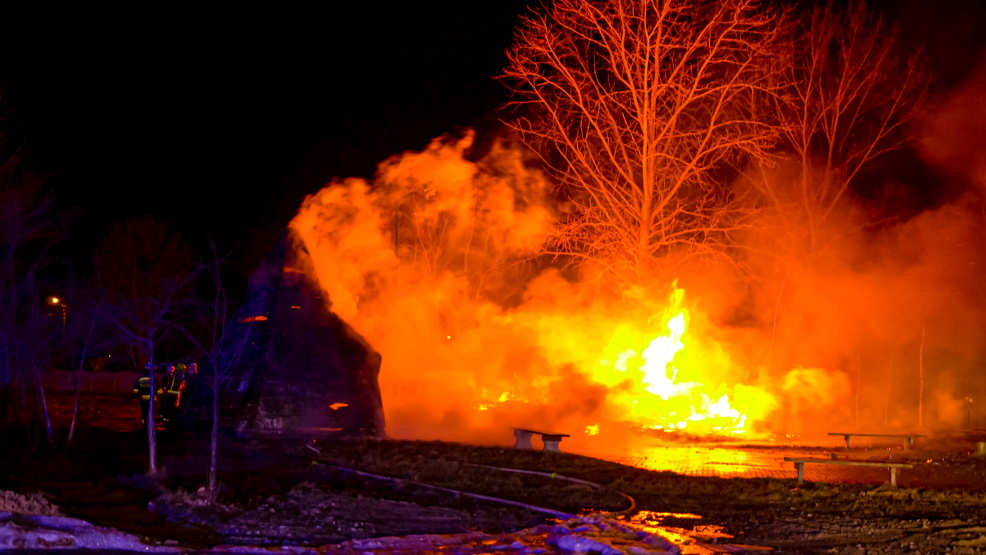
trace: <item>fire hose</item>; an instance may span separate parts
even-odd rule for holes
[[[595,489],[600,490],[604,489],[604,485],[589,481],[548,472],[502,467],[469,463],[464,464],[470,466],[521,474],[538,475],[584,485],[587,485]],[[618,490],[612,489],[612,491],[625,498],[629,503],[629,507],[619,511],[610,511],[605,514],[614,516],[633,512],[636,508],[636,503],[633,497]]]
[[[358,476],[400,484],[407,484],[461,496],[523,508],[531,511],[550,515],[558,518],[567,519],[576,518],[574,514],[506,499],[453,489],[408,479],[371,473],[342,465],[320,458],[322,454],[319,449],[311,445],[304,446],[318,455],[317,462]],[[589,486],[599,490],[605,488],[601,484],[566,476],[545,472],[466,463],[469,466],[484,468],[513,473],[539,475],[570,482]],[[613,516],[629,513],[635,510],[636,506],[635,500],[631,496],[616,490],[611,490],[629,500],[629,507],[620,511],[615,511],[604,513]]]

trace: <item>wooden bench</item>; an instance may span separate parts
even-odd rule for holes
[[[854,436],[859,437],[877,437],[900,438],[905,439],[908,448],[912,448],[916,438],[925,437],[923,434],[895,434],[873,433],[855,433],[833,432],[827,434],[831,436],[843,436],[847,450],[850,446],[850,438]]]
[[[532,449],[531,438],[534,435],[540,435],[544,445],[543,450],[545,451],[560,452],[559,445],[563,437],[570,437],[570,434],[549,433],[526,429],[514,428],[515,443],[514,448],[521,449]]]
[[[797,471],[798,485],[803,484],[804,480],[804,466],[806,463],[829,464],[834,464],[850,466],[885,467],[890,468],[890,482],[891,486],[896,487],[897,470],[901,468],[913,468],[913,465],[904,463],[895,463],[879,461],[863,461],[832,459],[784,457],[784,461],[793,462]]]

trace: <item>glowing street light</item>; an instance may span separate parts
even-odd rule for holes
[[[62,332],[64,333],[66,327],[67,313],[67,306],[60,297],[56,296],[49,296],[47,299],[48,304],[52,306],[57,306],[60,310],[61,314],[62,326]]]

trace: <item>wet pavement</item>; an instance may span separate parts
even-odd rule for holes
[[[852,449],[846,449],[841,439],[833,437],[830,445],[789,446],[718,443],[660,444],[638,449],[628,455],[592,454],[597,457],[649,470],[674,472],[682,475],[728,478],[757,478],[793,479],[798,476],[793,463],[785,461],[784,457],[906,462],[914,465],[913,469],[898,470],[898,486],[943,489],[957,488],[980,491],[986,490],[986,484],[978,474],[965,474],[962,468],[950,464],[946,469],[939,451],[924,451],[921,445],[909,450],[899,443],[871,440],[855,441]],[[806,464],[804,480],[832,483],[872,484],[877,485],[889,482],[889,469],[880,468],[826,464]]]

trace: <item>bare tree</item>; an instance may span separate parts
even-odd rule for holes
[[[44,296],[39,274],[50,261],[49,252],[56,240],[56,231],[50,220],[50,199],[40,186],[40,179],[26,170],[23,163],[23,148],[13,148],[0,128],[0,421],[6,424],[23,416],[16,400],[19,396],[21,409],[28,407],[27,385],[33,384],[37,410],[41,413],[49,445],[54,443],[43,384],[43,373],[49,360],[53,332],[42,304]],[[0,90],[0,124],[10,115],[10,110],[3,104]]]
[[[573,209],[555,242],[558,253],[602,259],[619,259],[642,271],[657,257],[676,250],[717,250],[739,223],[726,183],[733,168],[766,155],[777,139],[777,127],[758,115],[759,96],[773,94],[779,81],[775,56],[785,17],[761,8],[755,0],[654,0],[628,1],[557,0],[548,13],[533,13],[523,19],[510,50],[504,75],[513,86],[522,115],[511,123],[541,157],[549,171],[571,196]]]
[[[799,174],[796,180],[761,179],[756,183],[785,222],[787,230],[806,229],[809,249],[818,243],[818,231],[845,198],[853,181],[867,165],[880,156],[901,147],[910,139],[906,127],[914,118],[925,96],[927,78],[918,55],[903,56],[895,29],[869,10],[863,0],[852,0],[845,8],[837,2],[827,2],[816,6],[807,19],[792,28],[790,59],[783,62],[779,85],[783,93],[773,97],[775,114],[783,133],[782,149],[797,160]]]
[[[139,365],[148,371],[150,389],[146,420],[148,440],[149,471],[151,475],[158,475],[155,412],[154,408],[156,393],[155,374],[156,356],[160,341],[172,330],[169,321],[200,268],[189,266],[189,254],[178,236],[170,232],[164,225],[151,220],[133,220],[114,226],[97,252],[96,263],[99,282],[111,293],[106,306],[106,316],[121,334],[124,341],[132,347]]]
[[[167,320],[171,314],[179,294],[188,284],[186,275],[177,277],[163,281],[157,294],[130,302],[115,304],[110,309],[108,316],[127,342],[136,349],[149,375],[149,397],[147,407],[146,424],[148,441],[149,475],[154,476],[159,474],[157,463],[156,420],[155,410],[156,390],[156,365],[155,358],[157,345],[162,336],[169,331]]]
[[[907,128],[921,108],[928,82],[918,54],[906,55],[897,36],[897,30],[867,9],[864,0],[851,0],[847,3],[833,2],[816,3],[806,17],[791,26],[778,78],[778,94],[764,98],[771,102],[770,112],[782,133],[773,169],[759,165],[751,182],[759,191],[763,208],[760,230],[752,244],[767,256],[756,258],[755,277],[773,297],[770,319],[771,357],[778,330],[791,312],[785,303],[789,284],[818,257],[837,256],[841,249],[834,249],[846,236],[858,233],[865,222],[856,216],[848,202],[854,182],[877,158],[903,146],[913,137]],[[856,369],[852,383],[855,404],[859,406],[864,376]]]
[[[211,243],[212,260],[208,267],[208,271],[215,293],[208,307],[205,327],[200,338],[189,331],[187,326],[175,325],[175,329],[185,335],[200,351],[208,359],[211,382],[211,399],[210,458],[207,487],[209,500],[215,502],[218,492],[217,467],[218,463],[219,415],[220,393],[226,381],[237,366],[248,345],[252,326],[252,322],[237,322],[230,318],[229,301],[222,279],[222,260],[218,254],[214,243]]]

